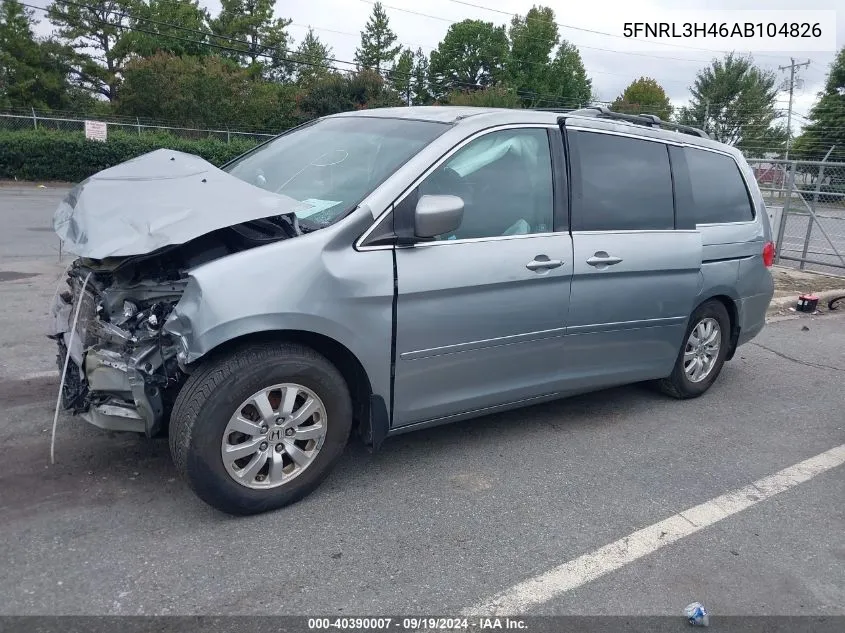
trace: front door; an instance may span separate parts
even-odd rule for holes
[[[593,131],[567,131],[572,181],[572,233],[574,248],[573,282],[567,332],[567,351],[572,373],[571,388],[602,386],[668,376],[674,364],[700,286],[702,255],[701,233],[694,230],[675,230],[674,194],[668,149],[665,143]]]
[[[460,196],[465,202],[463,222],[453,234],[395,250],[398,284],[393,426],[403,426],[524,400],[556,391],[562,382],[565,364],[564,337],[568,311],[572,268],[572,240],[555,209],[550,143],[560,142],[557,132],[539,126],[487,132],[460,146],[428,175],[411,195],[448,194]]]

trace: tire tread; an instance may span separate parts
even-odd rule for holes
[[[703,315],[709,312],[714,312],[721,316],[723,339],[724,341],[726,332],[730,332],[731,322],[730,314],[722,303],[717,300],[707,300],[694,310],[690,318],[672,373],[667,377],[653,382],[657,389],[667,396],[677,399],[689,399],[698,397],[707,391],[721,372],[727,352],[727,343],[723,343],[720,353],[721,358],[719,366],[715,368],[713,374],[704,381],[705,387],[701,389],[697,387],[691,389],[687,384],[683,370],[682,359],[688,337],[694,324],[701,319]]]
[[[169,442],[172,460],[179,475],[193,487],[188,471],[188,458],[191,448],[191,441],[197,431],[201,406],[233,376],[259,363],[281,358],[302,366],[315,366],[329,374],[340,384],[346,384],[342,375],[330,361],[310,347],[297,343],[268,341],[248,343],[226,354],[213,355],[199,365],[186,381],[175,400],[171,415]]]

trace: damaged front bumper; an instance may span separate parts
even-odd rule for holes
[[[158,435],[166,425],[172,400],[183,375],[176,360],[176,348],[161,327],[165,316],[183,289],[184,283],[146,284],[100,293],[94,284],[83,291],[80,276],[71,274],[69,278],[70,290],[56,295],[51,308],[52,322],[50,337],[58,342],[58,364],[61,372],[67,356],[68,366],[62,392],[62,406],[94,425],[107,430],[136,432],[151,436]],[[77,303],[81,301],[76,327],[70,331]],[[151,306],[130,315],[136,304]],[[162,295],[170,300],[156,301]],[[126,300],[132,307],[123,308]]]

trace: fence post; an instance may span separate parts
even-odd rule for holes
[[[140,124],[139,119],[140,118],[136,117],[136,121],[138,133],[139,136],[141,136],[141,128]]]
[[[820,166],[815,189],[811,203],[812,212],[808,218],[808,224],[802,251],[802,260],[799,264],[799,269],[803,270],[806,264],[804,260],[806,260],[815,217],[814,213],[817,207],[821,184],[824,178],[825,167],[824,160]]]
[[[34,107],[31,108],[34,126],[34,129],[38,130],[37,129],[37,119],[36,114],[34,110]]]
[[[787,194],[780,220],[780,224],[775,249],[775,264],[780,262],[781,253],[784,236],[792,193],[794,188],[795,170],[795,164],[793,160],[792,169],[789,169],[789,165],[786,166],[789,171]]]
[[[227,144],[231,143],[230,142],[230,132],[228,126],[227,127]]]

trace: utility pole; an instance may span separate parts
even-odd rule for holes
[[[781,71],[788,69],[790,70],[789,87],[789,100],[787,120],[787,134],[785,155],[784,159],[788,160],[791,137],[791,123],[793,100],[793,96],[795,81],[796,68],[803,66],[809,66],[811,60],[808,59],[806,62],[796,63],[795,58],[790,58],[791,64],[787,66],[778,66]]]

